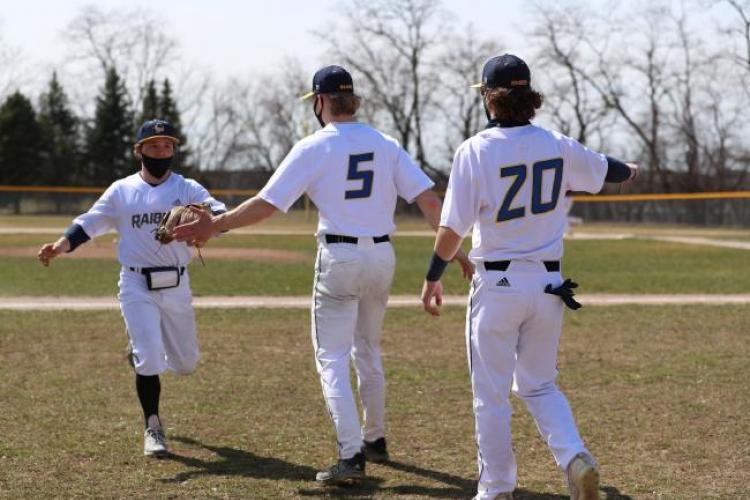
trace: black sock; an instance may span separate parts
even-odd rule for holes
[[[139,400],[143,410],[146,427],[148,426],[148,418],[152,415],[158,415],[158,409],[160,393],[160,380],[158,375],[146,376],[136,374],[136,387]]]

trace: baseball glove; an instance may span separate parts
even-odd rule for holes
[[[191,211],[189,207],[196,208],[211,213],[210,205],[206,204],[190,204],[183,206],[176,206],[166,213],[156,231],[154,238],[162,244],[170,244],[174,239],[172,232],[174,228],[180,225],[188,223],[198,219],[198,215]],[[202,263],[205,265],[199,247],[198,254]]]

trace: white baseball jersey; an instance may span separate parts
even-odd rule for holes
[[[212,197],[205,188],[195,181],[172,172],[167,180],[156,186],[152,186],[145,182],[138,173],[116,181],[105,191],[88,212],[77,217],[73,222],[80,225],[89,237],[93,239],[112,230],[119,232],[118,251],[118,259],[122,265],[132,267],[185,266],[192,258],[193,252],[185,243],[173,242],[164,246],[155,239],[155,232],[164,216],[172,207],[192,203],[209,203],[213,211],[226,211],[225,205]]]
[[[420,194],[435,185],[394,139],[365,124],[350,122],[330,124],[295,145],[258,196],[285,213],[305,191],[319,210],[318,234],[326,233],[359,237],[372,237],[390,234],[395,230],[394,213],[397,197],[400,196],[410,203]]]
[[[602,189],[607,170],[606,156],[588,149],[576,141],[556,132],[532,125],[509,128],[493,127],[480,132],[463,143],[456,152],[441,218],[441,226],[447,226],[462,237],[474,224],[471,257],[473,261],[520,260],[542,261],[561,259],[563,251],[562,238],[565,230],[567,213],[562,199],[567,191],[583,191],[595,193]]]

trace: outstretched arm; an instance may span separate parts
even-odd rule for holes
[[[74,223],[66,230],[63,236],[53,243],[44,244],[40,249],[37,255],[38,260],[46,267],[49,266],[50,261],[61,253],[70,252],[90,239],[88,235],[84,230],[81,225]]]
[[[605,179],[605,182],[612,183],[622,183],[632,181],[636,179],[638,172],[638,165],[631,163],[625,163],[609,156],[607,156],[607,171]]]
[[[247,200],[235,208],[227,212],[213,216],[202,210],[193,210],[199,218],[192,222],[178,226],[173,231],[175,239],[179,241],[186,241],[205,242],[218,233],[257,223],[269,217],[278,210],[275,206],[256,196]]]

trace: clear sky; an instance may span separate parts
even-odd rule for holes
[[[60,34],[76,15],[91,4],[103,11],[118,10],[122,11],[149,10],[165,21],[167,32],[177,39],[182,49],[184,61],[209,70],[216,76],[242,75],[272,69],[281,57],[295,56],[312,68],[320,63],[321,51],[311,30],[324,29],[332,11],[345,0],[276,0],[272,1],[226,0],[162,0],[158,2],[138,0],[32,0],[20,1],[2,0],[0,11],[0,39],[20,49],[26,61],[42,70],[60,65],[71,52]],[[460,30],[470,22],[478,33],[484,36],[496,36],[506,49],[524,57],[530,48],[522,35],[523,29],[533,15],[532,0],[443,0],[443,5],[455,15],[455,24]],[[617,4],[616,0],[587,0],[591,13],[607,15]],[[726,4],[711,8],[713,14],[730,11]],[[647,4],[647,0],[629,0]]]
[[[243,75],[254,71],[270,69],[279,58],[293,55],[304,61],[321,57],[311,30],[324,28],[331,9],[335,9],[340,0],[282,0],[270,1],[192,0],[149,2],[138,0],[27,0],[23,2],[3,1],[0,10],[0,32],[5,42],[21,49],[23,56],[37,67],[47,68],[59,65],[70,51],[60,33],[80,11],[90,5],[95,5],[103,11],[145,9],[155,13],[165,21],[168,32],[178,39],[186,62],[194,63],[211,70],[216,76]],[[443,5],[456,15],[456,25],[463,26],[470,22],[484,36],[498,36],[510,50],[523,54],[525,47],[519,32],[529,11],[528,0],[446,0]]]

